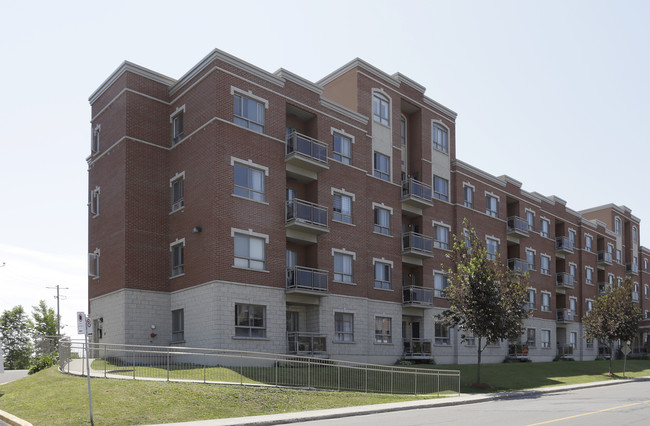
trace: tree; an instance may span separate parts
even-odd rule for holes
[[[610,354],[609,375],[613,375],[613,370],[614,344],[617,340],[626,341],[632,340],[637,335],[639,322],[642,318],[641,312],[632,299],[632,283],[628,277],[622,285],[612,289],[595,300],[593,307],[583,319],[586,337],[607,344]]]
[[[35,354],[37,358],[47,353],[53,352],[56,346],[57,340],[54,336],[57,336],[57,320],[56,315],[53,309],[48,307],[44,300],[41,300],[37,306],[33,306],[32,314],[34,323],[33,334],[35,345]]]
[[[438,317],[447,325],[459,327],[463,333],[461,336],[463,343],[472,335],[477,343],[477,384],[480,384],[482,352],[490,342],[496,342],[502,339],[516,340],[521,337],[523,320],[528,314],[526,307],[528,283],[526,275],[519,275],[497,260],[499,255],[491,256],[466,219],[463,224],[469,231],[463,241],[454,235],[452,252],[447,256],[454,264],[447,270],[448,284],[445,290],[445,295],[451,306]]]
[[[5,364],[8,369],[25,369],[29,368],[32,353],[33,349],[30,337],[32,328],[32,324],[25,312],[22,306],[17,306],[10,310],[5,310],[0,318],[0,331],[5,360]]]

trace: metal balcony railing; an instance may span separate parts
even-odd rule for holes
[[[287,268],[286,273],[287,274],[286,285],[286,289],[301,289],[325,292],[328,290],[328,272],[329,271],[299,266],[291,268]]]
[[[524,219],[516,216],[512,216],[507,218],[507,232],[510,234],[515,234],[525,236],[529,236],[529,227],[528,222]]]
[[[432,187],[423,183],[412,178],[408,178],[407,180],[402,182],[402,199],[409,198],[413,198],[422,200],[427,203],[432,203]]]
[[[572,253],[574,249],[574,243],[569,238],[562,236],[558,237],[556,237],[556,251],[561,251],[565,252]]]
[[[635,274],[635,275],[639,273],[639,269],[638,264],[634,263],[630,263],[626,264],[626,272],[631,274]]]
[[[317,333],[305,332],[288,332],[287,334],[288,352],[289,354],[312,355],[326,354],[326,335]]]
[[[286,152],[287,156],[293,154],[305,157],[311,160],[326,164],[328,163],[327,150],[328,152],[327,145],[317,140],[294,131],[287,137]]]
[[[611,252],[605,251],[599,251],[597,254],[597,262],[601,264],[604,264],[611,265],[613,261],[613,256]]]
[[[403,287],[403,304],[416,305],[433,306],[433,289],[417,286]]]
[[[525,274],[530,268],[530,266],[528,262],[524,260],[520,259],[512,258],[513,259],[508,259],[508,268],[517,274]]]
[[[402,248],[403,252],[409,252],[415,254],[432,255],[432,238],[419,233],[411,232],[405,232],[402,237]]]
[[[568,273],[564,272],[560,272],[556,274],[556,286],[560,288],[574,288],[574,278]]]
[[[319,205],[298,199],[294,199],[286,202],[286,219],[287,223],[296,221],[313,225],[326,228],[328,227],[328,211],[327,207]]]
[[[599,295],[602,295],[608,293],[612,290],[613,286],[613,284],[608,282],[600,282],[598,285]]]
[[[575,313],[570,310],[572,309],[564,308],[558,308],[556,314],[556,318],[558,322],[572,322],[574,321]]]
[[[412,339],[403,339],[404,349],[404,356],[408,358],[409,357],[432,357],[432,343],[431,339],[410,338]]]

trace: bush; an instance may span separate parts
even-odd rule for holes
[[[34,364],[30,368],[28,372],[30,375],[40,371],[46,368],[48,368],[57,364],[59,359],[59,352],[54,352],[49,354],[42,356],[36,359]]]

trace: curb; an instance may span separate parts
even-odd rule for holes
[[[0,421],[2,421],[10,425],[15,426],[33,426],[31,423],[17,417],[11,414],[4,411],[0,410]]]

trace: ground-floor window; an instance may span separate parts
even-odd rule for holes
[[[542,348],[550,348],[551,346],[551,331],[549,330],[541,330],[541,342]]]
[[[265,306],[257,305],[235,304],[235,336],[240,337],[262,338],[266,337],[266,323]]]
[[[335,312],[335,340],[339,342],[354,342],[354,315],[351,313]]]
[[[375,343],[392,343],[391,326],[392,320],[388,317],[375,317]]]
[[[450,345],[449,327],[442,323],[436,321],[435,326],[435,345]]]

